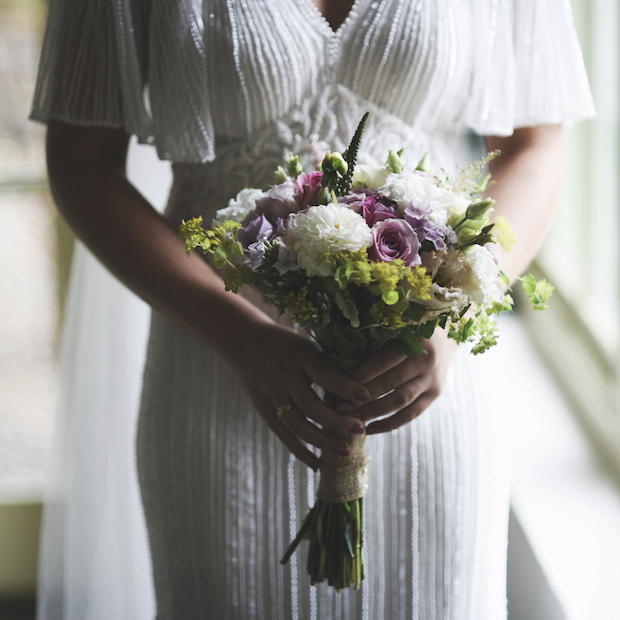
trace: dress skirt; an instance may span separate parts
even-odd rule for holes
[[[258,415],[229,365],[214,350],[158,314],[153,315],[137,439],[138,470],[152,556],[158,620],[481,620],[506,620],[506,559],[510,464],[505,422],[485,402],[475,358],[464,349],[458,353],[442,396],[415,421],[390,433],[370,436],[366,444],[370,457],[365,527],[366,578],[359,591],[347,590],[339,594],[326,585],[310,586],[305,569],[308,543],[303,543],[285,567],[278,563],[313,502],[318,476],[290,454]]]

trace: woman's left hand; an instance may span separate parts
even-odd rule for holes
[[[347,374],[353,379],[365,385],[373,399],[368,403],[361,405],[342,400],[336,404],[336,412],[349,414],[354,410],[356,416],[365,421],[383,418],[367,426],[367,435],[391,431],[410,422],[418,416],[440,395],[446,380],[450,366],[458,345],[447,337],[445,330],[437,330],[430,340],[421,339],[421,344],[426,353],[413,356],[409,356],[389,347],[362,362]]]

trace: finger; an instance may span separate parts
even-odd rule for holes
[[[358,364],[346,373],[350,378],[365,385],[388,370],[402,363],[407,357],[405,354],[391,347],[386,347]]]
[[[263,416],[269,427],[289,450],[293,454],[302,462],[315,471],[318,471],[320,464],[319,458],[307,448],[305,444],[292,432],[287,427],[283,422],[276,417],[275,419],[271,416],[267,417]]]
[[[413,404],[421,395],[427,391],[427,384],[424,377],[419,377],[407,382],[391,392],[378,399],[374,400],[355,413],[361,417],[364,422],[388,415],[406,408]]]
[[[384,372],[375,378],[369,381],[366,385],[372,399],[370,403],[362,405],[351,403],[348,401],[341,400],[336,403],[335,410],[339,413],[345,414],[346,413],[361,417],[361,419],[371,419],[365,414],[370,408],[374,410],[372,406],[378,398],[383,400],[381,397],[403,386],[410,381],[422,375],[428,364],[427,356],[414,356],[410,357],[406,357],[399,363],[389,368]],[[371,416],[383,415],[390,412],[385,410],[383,413]]]
[[[398,411],[393,415],[374,422],[367,427],[367,434],[371,435],[374,434],[390,432],[412,421],[425,411],[428,407],[436,398],[436,394],[429,392],[425,392],[409,406]]]
[[[311,380],[322,387],[328,392],[345,400],[358,403],[362,403],[369,402],[371,398],[367,388],[360,382],[354,380],[338,370],[323,356],[319,356],[306,360],[304,367],[304,371]]]
[[[321,399],[308,383],[301,383],[290,386],[290,390],[294,403],[300,412],[307,418],[311,419],[325,427],[336,432],[362,434],[363,428],[360,417],[356,416],[341,415],[337,413]]]
[[[283,424],[287,427],[298,437],[302,440],[324,451],[329,451],[343,457],[350,455],[350,449],[347,443],[326,433],[310,422],[296,408],[292,408],[282,419]]]

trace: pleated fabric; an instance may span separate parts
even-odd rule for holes
[[[249,136],[329,86],[339,83],[414,127],[449,141],[463,122],[481,134],[509,135],[515,127],[545,123],[569,123],[593,116],[593,107],[568,0],[356,0],[346,21],[335,33],[310,0],[175,0],[52,0],[31,117],[42,122],[52,119],[124,128],[143,142],[156,144],[161,159],[201,163],[215,159],[217,145]]]

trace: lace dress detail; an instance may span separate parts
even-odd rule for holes
[[[592,115],[593,107],[567,0],[356,0],[344,24],[334,33],[310,0],[82,0],[56,0],[51,5],[32,117],[122,128],[157,147],[160,157],[173,160],[174,181],[166,215],[173,224],[201,213],[207,220],[243,187],[269,185],[283,155],[293,150],[311,162],[317,150],[344,147],[364,111],[372,111],[363,144],[363,159],[383,160],[389,148],[404,146],[413,160],[429,150],[435,165],[450,166],[456,132],[466,125],[481,133],[509,135],[515,127],[544,123],[569,123]],[[216,353],[157,314],[153,314],[137,438],[138,469],[151,553],[158,620],[239,619],[506,620],[505,573],[509,492],[509,461],[503,417],[486,404],[476,377],[476,363],[463,351],[458,355],[443,396],[417,420],[395,432],[368,438],[370,455],[366,557],[368,572],[361,591],[338,594],[323,586],[310,587],[304,570],[305,550],[284,567],[277,563],[314,499],[315,475],[292,457],[257,415],[230,368]],[[152,607],[137,499],[131,482],[121,488],[130,518],[132,545],[106,522],[96,531],[79,530],[92,549],[112,544],[125,572],[105,571],[105,593],[86,553],[76,562],[72,538],[43,556],[40,618],[147,618]],[[85,481],[74,475],[53,498],[63,509],[49,512],[45,538],[79,520],[81,507],[96,502]],[[95,454],[125,450],[127,441],[108,432],[109,444],[82,437],[65,472]],[[89,410],[79,398],[66,400],[77,420],[102,415],[106,403],[103,393]],[[87,330],[66,330],[65,358],[90,343]],[[110,327],[109,351],[127,335]],[[115,482],[105,480],[107,501],[117,502]],[[132,463],[124,458],[124,476],[133,481]]]

